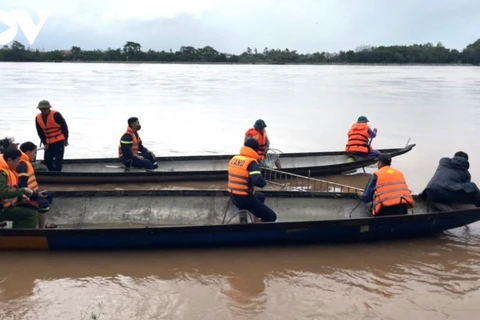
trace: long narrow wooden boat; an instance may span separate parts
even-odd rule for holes
[[[89,159],[73,159],[64,161],[62,172],[37,171],[36,176],[39,184],[76,184],[126,183],[185,181],[217,180],[226,179],[228,162],[234,155],[215,155],[211,156],[192,156],[158,157],[159,170],[150,173],[144,170],[132,169],[126,171],[117,158]],[[376,160],[359,157],[354,157],[342,151],[329,152],[287,153],[281,154],[282,171],[303,175],[313,175],[338,174],[358,169],[374,164]],[[394,157],[402,155],[412,150],[415,144],[411,144],[403,148],[379,150],[383,153],[387,153]]]
[[[94,191],[90,192],[70,191],[56,193],[49,214],[49,221],[58,224],[58,229],[0,229],[0,250],[12,249],[77,250],[187,248],[204,247],[321,244],[347,242],[373,241],[431,236],[447,230],[463,226],[480,220],[480,208],[450,208],[428,212],[428,206],[416,196],[417,204],[411,214],[400,216],[370,217],[365,206],[352,193],[314,193],[274,191],[266,192],[267,202],[278,214],[279,220],[274,223],[239,223],[237,208],[231,205],[229,196],[225,191],[201,190],[165,191]]]

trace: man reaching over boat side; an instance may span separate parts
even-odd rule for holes
[[[30,188],[34,193],[30,196],[30,200],[35,201],[38,205],[38,222],[39,228],[56,228],[56,224],[46,224],[46,215],[52,202],[52,196],[45,191],[39,191],[39,187],[36,179],[34,167],[33,167],[32,163],[36,157],[37,147],[33,142],[26,142],[20,145],[21,157],[20,162],[16,169],[18,176],[18,188]]]
[[[37,210],[29,207],[19,206],[19,199],[23,198],[26,199],[34,192],[28,188],[18,188],[18,178],[15,171],[20,161],[21,151],[14,147],[10,147],[4,151],[3,155],[0,155],[0,196],[2,204],[2,209],[0,212],[0,221],[12,221],[13,223],[12,228],[36,228],[37,222]]]
[[[381,154],[378,158],[378,169],[371,177],[365,188],[365,194],[357,193],[364,203],[371,203],[371,214],[374,216],[384,216],[408,214],[408,210],[414,207],[415,203],[402,172],[392,167],[391,166],[392,157],[387,154]]]
[[[457,151],[452,158],[445,157],[440,159],[436,171],[424,190],[420,195],[424,200],[445,204],[450,206],[454,203],[461,203],[472,204],[480,208],[480,191],[477,185],[471,181],[471,175],[468,170],[470,166],[468,154],[462,151]]]
[[[377,158],[381,153],[377,150],[372,149],[371,144],[368,140],[375,138],[377,134],[377,129],[375,128],[372,130],[367,123],[369,122],[368,118],[364,116],[360,116],[357,120],[357,122],[353,124],[347,134],[348,138],[345,151],[353,154],[358,155],[369,158]]]
[[[65,149],[68,145],[69,132],[67,124],[65,120],[61,114],[55,110],[51,110],[51,106],[48,100],[43,100],[39,102],[38,107],[37,107],[40,111],[35,120],[37,132],[39,137],[45,148],[44,155],[44,161],[49,171],[62,171]]]
[[[267,127],[266,123],[262,119],[258,119],[255,123],[253,127],[247,130],[245,134],[244,142],[249,139],[253,139],[257,140],[259,144],[259,148],[258,153],[260,162],[264,161],[266,158],[270,144],[265,128]],[[275,166],[279,169],[281,169],[281,163],[279,159],[276,159]]]
[[[240,154],[233,157],[230,161],[228,167],[228,191],[232,198],[234,204],[241,210],[247,210],[263,222],[275,222],[277,219],[277,214],[265,204],[265,194],[255,191],[255,187],[263,188],[267,183],[261,174],[260,168],[257,161],[259,157],[258,153],[259,147],[258,141],[254,139],[249,139],[244,142],[244,146],[240,149]]]
[[[149,170],[154,170],[158,168],[154,153],[148,150],[143,144],[138,132],[141,128],[141,127],[138,117],[132,117],[127,120],[128,126],[126,131],[120,139],[120,144],[118,148],[118,155],[123,165],[127,168],[133,167],[136,168]]]

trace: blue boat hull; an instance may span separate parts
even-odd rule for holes
[[[44,230],[8,229],[0,230],[0,250],[14,249],[65,250],[84,250],[155,249],[186,248],[200,248],[234,246],[306,245],[311,244],[324,244],[389,240],[432,236],[446,230],[464,226],[480,220],[480,209],[469,209],[456,211],[419,214],[410,214],[406,216],[383,217],[342,220],[291,222],[280,223],[219,225],[203,226],[181,226],[146,228],[63,229]]]

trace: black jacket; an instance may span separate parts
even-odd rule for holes
[[[446,157],[441,159],[434,175],[429,182],[422,194],[427,190],[445,198],[449,198],[453,196],[453,193],[461,192],[470,193],[474,193],[479,192],[477,185],[471,181],[471,176],[468,170],[469,168],[469,162],[464,158],[458,157],[448,158]]]

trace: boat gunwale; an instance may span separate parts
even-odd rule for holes
[[[236,154],[225,154],[223,155],[203,155],[181,156],[166,156],[156,157],[156,161],[179,161],[212,160],[227,160],[232,158]],[[307,157],[330,156],[348,155],[357,156],[343,151],[326,151],[324,152],[307,152],[285,153],[280,154],[280,158],[290,158]],[[117,158],[81,158],[77,159],[64,159],[62,164],[80,164],[113,163],[118,163],[121,161]],[[383,153],[395,154],[406,151],[407,152],[414,148],[417,144],[410,144],[402,148],[377,149]],[[371,159],[366,158],[359,161],[370,161]],[[54,174],[58,172],[50,172]]]
[[[393,221],[397,221],[397,226],[414,222],[418,220],[435,221],[438,219],[447,219],[457,216],[462,219],[468,218],[468,216],[477,217],[476,221],[480,221],[480,208],[469,208],[446,211],[439,211],[427,213],[419,213],[404,215],[376,217],[368,217],[330,220],[319,220],[261,223],[239,224],[188,225],[154,226],[117,228],[113,227],[109,228],[69,228],[47,229],[0,229],[0,237],[17,236],[33,236],[66,235],[70,236],[85,235],[133,235],[137,234],[144,235],[148,231],[150,235],[162,234],[164,235],[182,233],[222,232],[233,231],[240,232],[244,231],[251,232],[282,230],[289,232],[302,231],[306,229],[313,229],[317,227],[334,227],[339,225],[343,227],[354,227],[390,224]]]
[[[127,177],[132,179],[146,177],[182,177],[182,180],[199,176],[204,180],[216,178],[227,174],[227,168],[220,170],[202,170],[180,171],[161,170],[149,172],[143,170],[133,171],[129,171],[119,168],[119,172],[96,172],[74,171],[67,172],[49,171],[36,171],[36,177],[40,179],[40,183],[64,183],[63,181],[42,181],[43,178],[66,177],[100,178],[115,177],[120,178]],[[301,173],[310,172],[313,174],[321,173],[326,174],[332,174],[338,172],[342,172],[361,168],[376,163],[375,159],[364,158],[354,162],[316,166],[300,167],[290,167],[282,168],[282,171],[292,173]],[[113,158],[103,158],[93,159],[77,159],[65,160],[63,164],[71,164],[90,163],[94,164],[107,163],[119,163],[119,159],[111,160]],[[379,151],[397,150],[388,154],[393,157],[399,156],[409,152],[417,144],[413,144],[401,149],[384,149]],[[83,183],[85,182],[67,181],[65,183]],[[225,156],[221,159],[229,159],[233,156]],[[163,157],[156,157],[157,161],[162,161]],[[219,159],[209,158],[212,160],[221,160]],[[340,153],[346,155],[345,151]],[[101,162],[105,160],[110,162]]]

